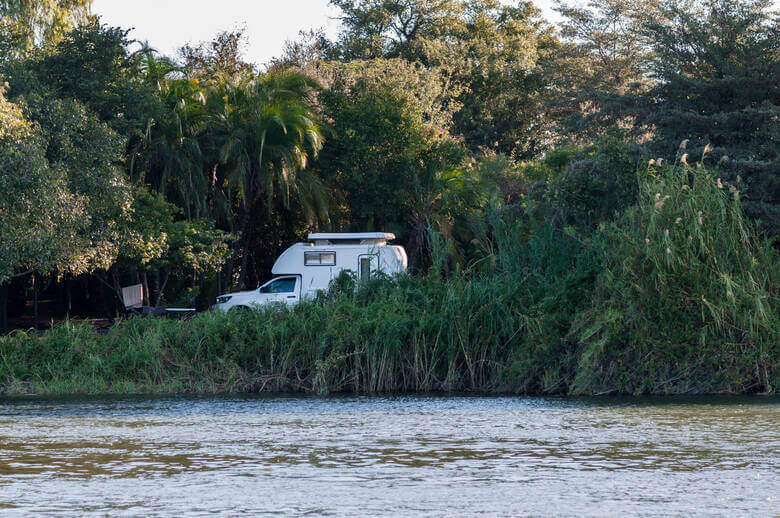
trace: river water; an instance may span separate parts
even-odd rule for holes
[[[142,398],[61,400],[25,399],[0,400],[0,515],[170,515],[413,516],[559,516],[676,515],[771,516],[780,514],[780,399],[759,398],[637,399],[576,399],[500,397],[409,397],[381,398],[345,397],[331,398]]]

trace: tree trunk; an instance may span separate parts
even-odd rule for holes
[[[71,277],[68,273],[65,278],[64,284],[65,294],[65,304],[66,318],[70,318],[71,313],[72,309],[72,282]]]
[[[238,288],[240,289],[244,288],[244,284],[246,277],[248,254],[248,245],[247,230],[250,212],[249,210],[245,209],[240,219],[239,234],[241,236],[234,248],[234,255],[240,249],[242,253],[241,264],[241,268],[239,274]]]
[[[242,245],[242,254],[241,267],[239,281],[238,285],[239,289],[246,289],[245,283],[246,281],[246,276],[248,265],[248,243],[246,239],[244,239],[244,243]]]
[[[143,299],[143,305],[150,306],[150,302],[151,298],[150,296],[149,285],[146,271],[141,272],[141,278],[143,289],[142,287]]]
[[[156,305],[159,305],[166,286],[169,279],[170,272],[167,268],[163,268],[162,271],[163,275],[161,284],[159,288],[159,292],[157,300]],[[158,277],[160,271],[158,269]]]
[[[38,290],[36,282],[36,275],[33,271],[32,277],[32,281],[34,302],[33,307],[34,305],[34,330],[38,330],[39,327],[38,322]]]
[[[114,290],[119,298],[121,306],[121,311],[125,311],[124,302],[122,295],[122,291],[120,281],[118,274],[114,271],[111,272],[114,286]],[[118,308],[114,302],[114,310],[115,316],[119,316]]]
[[[8,320],[7,316],[8,300],[8,282],[3,282],[0,286],[0,335],[5,335],[8,331]]]
[[[232,288],[233,270],[233,260],[232,256],[227,259],[225,267],[225,292],[229,292]]]
[[[154,282],[153,286],[154,300],[154,305],[159,307],[161,299],[160,271],[158,267],[155,271]]]

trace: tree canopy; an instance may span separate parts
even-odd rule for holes
[[[540,19],[540,11],[529,2],[505,5],[497,0],[466,1],[462,0],[337,0],[330,2],[341,9],[343,28],[338,40],[330,46],[324,45],[324,58],[346,61],[382,58],[400,58],[439,71],[453,87],[449,104],[460,108],[454,111],[455,132],[462,135],[471,150],[487,149],[513,154],[519,157],[530,157],[542,149],[549,138],[543,114],[547,81],[539,66],[554,46],[551,28]]]
[[[40,47],[46,44],[55,43],[69,31],[89,19],[92,0],[0,0],[0,61],[20,56],[35,47]]]
[[[48,272],[62,266],[68,253],[72,238],[86,212],[83,199],[75,195],[68,189],[66,173],[62,168],[50,166],[45,154],[46,142],[39,128],[25,117],[21,108],[5,99],[4,90],[0,87],[0,236],[0,284],[25,271],[33,270]]]
[[[718,165],[725,178],[737,184],[745,197],[744,206],[749,216],[763,220],[764,229],[775,234],[780,226],[780,156],[778,152],[778,124],[780,100],[779,62],[780,28],[777,17],[769,11],[770,0],[709,0],[690,6],[672,1],[663,5],[663,23],[653,22],[645,25],[645,32],[653,51],[650,72],[656,82],[646,91],[615,96],[589,119],[600,123],[628,117],[633,119],[632,133],[649,135],[653,152],[668,159],[674,157],[683,141],[683,153],[690,157],[701,157],[706,152],[706,160]]]

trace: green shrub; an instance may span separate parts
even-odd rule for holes
[[[569,161],[548,181],[546,197],[553,209],[553,214],[560,223],[575,225],[580,228],[593,228],[600,222],[614,217],[620,212],[636,203],[639,190],[638,167],[642,155],[639,147],[613,138],[604,138],[594,145],[583,149],[579,154],[567,157]]]

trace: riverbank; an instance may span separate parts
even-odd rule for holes
[[[433,242],[433,263],[425,275],[373,280],[359,285],[347,275],[337,280],[327,296],[292,308],[276,307],[230,315],[206,313],[184,322],[153,318],[125,320],[98,335],[88,324],[67,323],[43,333],[17,332],[0,339],[0,394],[250,393],[273,392],[314,393],[465,392],[541,394],[631,394],[776,393],[780,380],[780,317],[777,312],[780,296],[780,260],[772,244],[756,236],[744,220],[736,191],[728,191],[706,171],[681,165],[643,179],[638,203],[613,222],[589,234],[535,223],[521,213],[490,214],[481,241],[481,259],[466,269],[449,268],[441,243]]]
[[[591,349],[578,342],[538,343],[532,339],[554,332],[549,327],[563,319],[561,314],[534,320],[518,312],[510,297],[518,295],[498,281],[480,281],[435,283],[422,279],[407,278],[396,281],[382,281],[353,293],[340,292],[323,301],[302,304],[293,309],[279,308],[225,315],[218,313],[201,314],[186,322],[157,318],[125,320],[101,334],[85,323],[67,323],[43,333],[19,332],[0,340],[0,395],[122,394],[328,393],[457,392],[555,394],[636,394],[775,393],[777,348],[762,356],[758,347],[736,356],[726,347],[721,356],[703,358],[719,348],[678,347],[663,365],[661,351],[657,351],[652,368],[585,356]],[[592,367],[607,362],[612,376],[596,385],[599,373]],[[684,363],[688,371],[669,376]],[[585,378],[589,385],[577,385]]]

